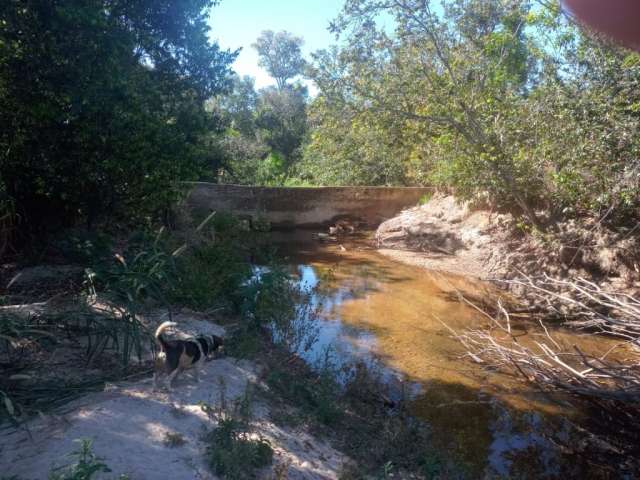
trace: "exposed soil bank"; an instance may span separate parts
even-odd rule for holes
[[[485,279],[510,279],[522,275],[546,274],[558,278],[584,278],[597,280],[633,294],[640,291],[640,248],[637,229],[623,228],[612,231],[594,219],[570,220],[558,223],[553,234],[527,233],[512,215],[470,208],[468,204],[459,203],[451,196],[437,195],[424,205],[407,210],[380,225],[376,233],[376,240],[380,253],[407,264]]]

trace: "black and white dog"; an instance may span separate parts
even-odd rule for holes
[[[167,376],[167,386],[170,390],[176,377],[180,372],[193,367],[196,381],[199,381],[199,370],[207,359],[223,345],[223,339],[215,335],[200,335],[194,338],[169,340],[164,337],[164,330],[178,325],[174,322],[163,322],[156,330],[155,335],[156,343],[160,351],[156,358],[154,378],[154,388],[157,388],[160,377]]]

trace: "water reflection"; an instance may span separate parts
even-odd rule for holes
[[[344,303],[352,299],[365,297],[369,292],[377,291],[377,280],[369,275],[356,275],[335,284],[331,270],[325,270],[324,279],[326,285],[322,284],[320,268],[307,264],[294,265],[294,272],[302,289],[310,294],[311,311],[316,314],[314,321],[318,329],[317,341],[307,350],[301,349],[297,353],[310,364],[319,370],[329,366],[335,371],[338,381],[344,384],[352,373],[354,364],[360,363],[379,372],[383,381],[389,385],[392,398],[396,400],[407,390],[415,394],[419,392],[420,385],[415,382],[403,385],[407,381],[402,374],[384,365],[376,354],[377,340],[374,332],[343,322],[341,316],[341,309]]]
[[[337,379],[344,381],[349,375],[343,372],[355,362],[363,362],[378,369],[394,397],[410,393],[414,414],[430,423],[436,447],[455,457],[475,475],[508,476],[515,464],[519,473],[525,468],[536,475],[552,477],[559,473],[555,451],[545,435],[551,420],[561,412],[561,407],[529,388],[514,376],[485,370],[463,358],[464,351],[445,325],[456,330],[485,326],[488,320],[459,299],[461,291],[467,297],[488,301],[495,292],[488,286],[460,277],[442,275],[395,263],[356,244],[348,245],[346,250],[337,246],[305,243],[287,247],[288,262],[301,285],[310,292],[313,309],[317,309],[318,341],[308,350],[298,352],[308,363],[320,368],[329,361],[343,374]],[[586,351],[607,350],[608,341],[556,329],[554,334],[558,341],[580,345]],[[522,325],[522,342],[535,341],[539,332],[534,327]],[[555,432],[562,429],[562,421],[555,418],[553,427]]]

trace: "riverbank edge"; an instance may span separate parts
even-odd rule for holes
[[[603,224],[602,220],[590,217],[564,220],[555,224],[554,230],[544,234],[527,228],[513,214],[496,212],[485,208],[474,208],[471,204],[459,201],[449,194],[437,194],[423,205],[405,210],[377,227],[374,240],[378,253],[401,263],[421,268],[470,277],[490,282],[519,295],[526,306],[533,308],[540,306],[539,298],[530,295],[512,280],[547,276],[560,281],[582,278],[618,292],[633,296],[640,296],[640,244],[637,229],[622,227],[614,229]]]

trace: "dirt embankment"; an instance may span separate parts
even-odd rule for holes
[[[527,233],[512,215],[470,208],[468,204],[459,203],[451,196],[437,195],[424,205],[407,210],[380,225],[376,233],[376,242],[381,253],[402,262],[430,269],[438,270],[490,280],[505,280],[524,275],[532,276],[546,274],[554,278],[583,278],[597,281],[634,294],[640,293],[640,243],[637,229],[610,230],[595,219],[570,220],[556,224],[552,233],[544,234]]]

